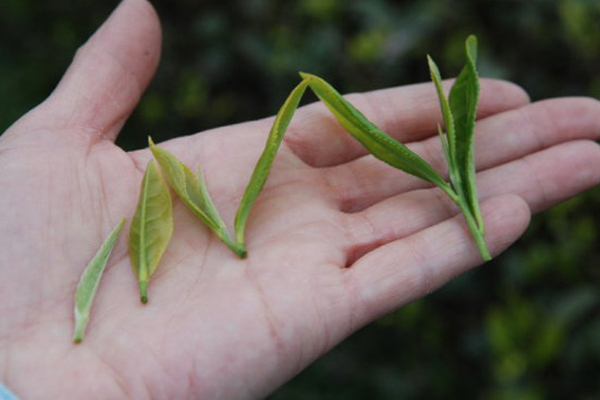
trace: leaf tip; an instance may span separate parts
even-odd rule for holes
[[[160,161],[160,158],[159,158],[161,154],[160,152],[161,148],[157,146],[156,145],[150,136],[148,136],[148,140],[149,148],[154,157],[158,160],[156,161]]]
[[[471,59],[474,63],[476,61],[477,57],[477,51],[478,41],[476,36],[474,35],[469,35],[466,40],[465,42],[465,46],[467,57]]]
[[[431,78],[435,85],[441,84],[441,75],[438,66],[430,55],[427,55],[427,60]]]
[[[300,71],[299,74],[303,81],[310,81],[315,79],[316,77],[317,79],[316,75],[315,75],[308,73]]]
[[[472,34],[468,36],[466,40],[468,44],[477,44],[477,39],[476,35]]]

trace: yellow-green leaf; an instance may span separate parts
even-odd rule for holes
[[[172,205],[169,191],[156,163],[152,160],[148,164],[142,183],[137,209],[131,224],[129,246],[132,268],[139,281],[141,302],[146,303],[148,299],[147,288],[150,278],[155,271],[170,241],[173,230],[173,224]]]
[[[159,164],[169,184],[187,207],[195,215],[213,231],[221,241],[225,244],[240,257],[244,257],[245,253],[244,249],[234,242],[231,238],[224,223],[215,206],[207,190],[203,177],[200,172],[197,178],[191,170],[174,155],[168,151],[155,145],[149,137],[149,142],[150,148],[155,158]]]
[[[85,329],[89,320],[90,311],[102,276],[115,243],[125,223],[124,217],[109,235],[82,274],[75,293],[75,307],[74,311],[75,323],[73,337],[73,342],[78,343],[83,340]]]

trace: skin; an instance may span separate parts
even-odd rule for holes
[[[71,343],[73,292],[81,273],[105,237],[122,216],[133,216],[144,168],[151,155],[147,149],[128,154],[112,144],[154,72],[160,53],[160,27],[155,13],[145,0],[125,0],[99,31],[80,50],[54,93],[0,136],[0,211],[0,379],[22,399],[261,399],[361,326],[438,288],[452,278],[480,264],[480,257],[460,214],[439,191],[366,155],[360,145],[338,127],[323,105],[316,103],[298,110],[266,186],[250,216],[247,234],[249,257],[240,261],[175,199],[175,231],[172,242],[150,284],[151,299],[147,305],[140,304],[127,252],[126,234],[118,240],[94,305],[85,341],[78,346]],[[600,182],[600,148],[592,141],[600,138],[600,106],[595,100],[579,98],[555,99],[531,104],[522,90],[511,83],[483,80],[477,130],[478,183],[490,250],[496,256],[523,233],[533,212],[541,211]],[[202,165],[212,195],[225,220],[230,222],[273,120],[260,120],[181,138],[161,144],[189,165]],[[383,129],[404,142],[442,171],[443,158],[435,127],[440,118],[434,85],[423,84],[353,95],[347,98]]]

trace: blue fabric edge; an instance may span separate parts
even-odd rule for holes
[[[18,400],[18,398],[11,392],[0,382],[0,400]]]

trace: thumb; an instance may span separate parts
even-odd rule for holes
[[[159,20],[150,3],[145,0],[123,0],[107,20],[77,52],[75,57],[56,89],[46,101],[31,114],[43,113],[43,118],[33,118],[38,125],[42,119],[45,127],[60,128],[74,128],[81,135],[92,135],[94,141],[103,139],[114,140],[124,123],[135,107],[155,72],[160,57],[161,31]]]

